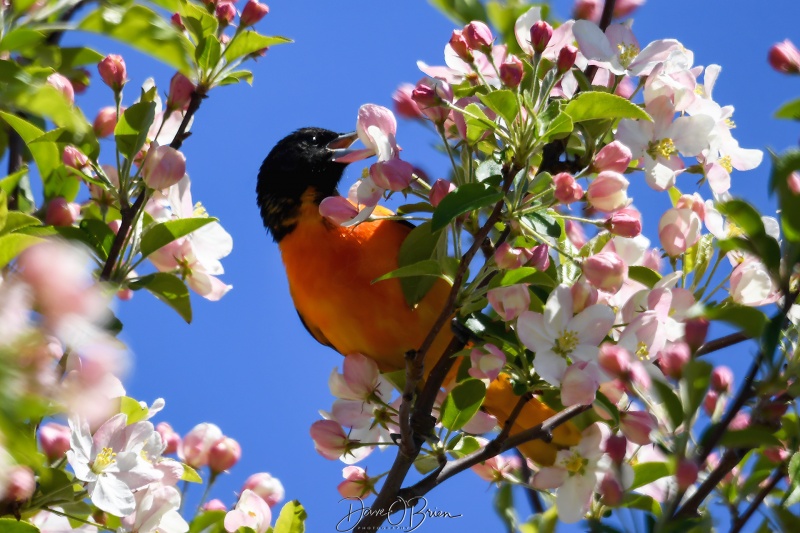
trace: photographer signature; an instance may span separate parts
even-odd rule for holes
[[[336,524],[336,531],[341,532],[352,531],[365,517],[376,516],[386,516],[386,529],[397,531],[413,532],[419,528],[426,520],[436,518],[457,518],[463,516],[459,514],[454,514],[434,508],[429,508],[427,498],[421,497],[406,500],[400,497],[385,510],[374,510],[364,504],[361,498],[345,498],[339,501],[348,503],[348,513]]]

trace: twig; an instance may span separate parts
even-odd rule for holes
[[[517,448],[516,453],[521,462],[521,474],[525,484],[523,488],[527,496],[534,514],[540,514],[545,512],[543,503],[538,491],[534,489],[529,485],[532,477],[532,472],[527,462],[527,458]]]
[[[9,151],[8,168],[8,176],[20,170],[23,164],[23,153],[25,145],[22,139],[19,135],[13,128],[9,127],[7,132],[8,136],[8,147]],[[15,186],[12,192],[8,197],[8,206],[9,210],[17,210],[19,206],[19,199],[20,190],[18,186]]]
[[[722,456],[718,465],[708,476],[692,495],[675,514],[675,518],[685,518],[695,516],[698,508],[706,498],[744,457],[745,453],[744,449],[728,449]]]
[[[750,339],[750,336],[743,332],[737,332],[705,343],[698,348],[695,354],[696,357],[702,356],[740,343]]]
[[[758,509],[763,501],[785,476],[785,463],[774,471],[768,482],[756,496],[744,513],[737,518],[732,525],[730,533],[737,533],[741,531],[744,526],[752,516]]]
[[[600,29],[604,32],[608,27],[611,23],[615,6],[615,0],[607,0],[604,2],[604,6],[599,25]]]

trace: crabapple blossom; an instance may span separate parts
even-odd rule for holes
[[[68,78],[57,72],[54,72],[47,77],[47,84],[59,91],[62,94],[69,104],[74,104],[74,98],[75,92],[72,84]]]
[[[599,290],[612,293],[616,293],[620,289],[627,278],[628,266],[616,252],[600,252],[585,259],[581,266],[584,275],[589,282]]]
[[[770,65],[778,72],[795,74],[800,72],[800,52],[790,40],[786,38],[783,42],[774,44],[770,49],[768,53],[768,60]]]
[[[668,343],[659,353],[659,362],[661,370],[666,376],[676,380],[681,379],[683,372],[683,367],[688,363],[691,358],[691,354],[689,346],[686,342],[676,342],[674,343]]]
[[[80,204],[69,202],[64,197],[56,197],[48,202],[45,217],[45,223],[55,226],[71,226],[80,218],[81,208]]]
[[[521,83],[524,73],[523,63],[520,59],[510,54],[499,67],[499,73],[501,81],[507,87],[514,89]]]
[[[192,428],[183,438],[179,451],[179,455],[184,462],[194,468],[199,468],[208,464],[209,460],[209,453],[212,447],[218,442],[223,439],[224,435],[219,427],[211,423],[201,423]]]
[[[229,533],[233,533],[237,531],[242,527],[248,527],[253,529],[257,533],[265,533],[269,528],[272,516],[270,508],[263,499],[254,492],[246,488],[241,494],[234,509],[230,511],[225,515],[224,522],[224,527]]]
[[[509,322],[519,317],[522,312],[527,311],[530,305],[530,295],[526,284],[517,284],[515,285],[490,289],[487,293],[487,297],[491,306],[503,321]]]
[[[316,451],[327,459],[334,460],[339,458],[350,450],[350,441],[339,423],[332,420],[318,420],[311,425],[310,432]]]
[[[699,240],[702,227],[702,220],[692,208],[671,208],[664,213],[659,222],[659,238],[663,248],[668,256],[675,257],[681,255]]]
[[[171,187],[179,182],[184,177],[186,169],[186,158],[181,152],[169,146],[158,146],[153,144],[148,151],[142,170],[142,174],[145,184],[152,189],[162,190]]]
[[[412,93],[412,98],[424,115],[436,124],[443,124],[451,113],[445,104],[453,101],[453,93],[449,84],[445,81],[429,78],[423,78],[416,86]]]
[[[550,24],[543,20],[538,20],[531,25],[530,30],[530,44],[534,52],[540,54],[545,50],[553,35],[553,29]]]
[[[695,483],[698,479],[699,467],[695,461],[688,459],[680,459],[677,464],[675,474],[676,481],[679,489],[685,491]]]
[[[412,93],[414,89],[414,85],[406,83],[401,85],[393,94],[392,97],[394,104],[394,108],[396,113],[403,118],[412,119],[422,118],[424,115],[412,97]]]
[[[543,243],[536,246],[531,251],[529,263],[535,267],[538,271],[546,271],[550,266],[549,246]]]
[[[521,465],[520,457],[512,456],[497,455],[471,467],[472,471],[476,473],[483,480],[494,483],[499,483],[506,481],[518,482],[519,480],[516,474]],[[486,439],[478,437],[478,442],[482,445],[489,444]]]
[[[460,59],[469,63],[473,61],[474,57],[471,49],[465,38],[462,30],[454,29],[449,40],[449,45],[458,57]]]
[[[594,179],[590,183],[587,190],[587,199],[592,206],[604,212],[613,212],[623,208],[630,204],[631,200],[627,196],[627,190],[629,183],[627,179],[619,173],[611,171],[603,171]]]
[[[96,135],[101,138],[108,137],[113,133],[117,123],[117,112],[115,107],[111,106],[106,106],[99,110],[93,123],[93,129]],[[124,108],[120,108],[120,112],[124,112]]]
[[[496,248],[493,257],[498,268],[503,269],[514,269],[519,268],[529,261],[530,257],[530,251],[524,248],[515,247],[511,246],[508,242],[504,242]]]
[[[4,500],[9,501],[22,502],[31,498],[35,491],[37,486],[33,471],[28,466],[22,465],[16,465],[10,469],[6,483]]]
[[[652,443],[650,435],[657,427],[657,421],[651,414],[645,411],[627,411],[620,413],[620,429],[627,439],[635,444],[644,445]]]
[[[494,38],[489,28],[485,23],[478,21],[472,21],[463,28],[463,36],[467,44],[471,49],[483,51],[491,48]]]
[[[490,381],[496,379],[506,362],[506,357],[502,350],[489,342],[480,348],[475,348],[471,350],[470,355],[471,367],[468,371],[469,375],[478,379],[487,379]]]
[[[243,9],[240,18],[240,27],[247,27],[255,24],[265,17],[269,12],[269,6],[261,3],[256,0],[248,0]]]
[[[212,499],[203,504],[202,509],[204,511],[228,511],[227,507],[221,500],[217,499]]]
[[[593,167],[597,172],[610,171],[621,173],[626,171],[632,159],[632,155],[630,149],[619,141],[615,140],[603,147],[596,155],[593,162]]]
[[[795,171],[788,174],[787,180],[788,186],[791,192],[796,195],[800,194],[800,173]]]
[[[159,434],[165,446],[163,453],[168,454],[176,453],[181,445],[181,439],[178,433],[175,432],[171,425],[166,422],[161,422],[154,427]]]
[[[739,265],[735,267],[730,277],[730,286],[729,290],[731,298],[738,304],[756,307],[775,302],[780,298],[780,290],[765,266],[759,260],[752,257],[747,257]]]
[[[712,370],[710,381],[710,385],[712,389],[720,393],[730,393],[733,383],[733,372],[728,366],[717,366]]]
[[[196,86],[185,76],[179,72],[170,79],[169,91],[166,103],[167,110],[185,110],[188,106],[194,93]]]
[[[583,196],[584,191],[580,184],[575,179],[572,175],[566,172],[562,172],[553,176],[553,184],[555,188],[554,194],[556,199],[563,204],[569,204],[580,200]]]
[[[351,465],[343,468],[343,477],[346,479],[337,486],[337,490],[343,498],[362,498],[370,494],[373,490],[373,483],[363,468]]]
[[[556,62],[556,69],[559,74],[562,74],[570,70],[576,62],[578,54],[578,50],[574,47],[570,45],[566,45],[559,51]]]
[[[414,169],[411,164],[399,159],[391,159],[393,160],[379,162],[370,166],[369,174],[375,184],[379,187],[393,191],[401,191],[409,187],[413,177]]]
[[[235,7],[232,2],[226,1],[221,1],[216,4],[215,15],[220,24],[224,26],[232,22],[236,15],[236,11]]]
[[[70,428],[54,422],[49,422],[39,427],[39,440],[42,451],[47,457],[50,462],[63,458],[70,447]]]
[[[564,406],[581,405],[590,405],[595,399],[596,394],[600,381],[600,373],[596,362],[577,361],[568,367],[563,376],[561,383],[561,400]]]
[[[67,145],[62,152],[62,162],[67,166],[81,171],[90,165],[89,159],[78,149],[75,146]]]
[[[230,469],[238,462],[241,457],[241,447],[237,441],[229,437],[224,437],[211,446],[208,452],[208,464],[212,473],[219,473]]]
[[[175,487],[158,484],[152,484],[136,493],[136,511],[132,518],[128,517],[123,519],[124,530],[139,533],[186,533],[189,529],[189,525],[183,518],[179,512],[181,501],[181,495]]]
[[[103,82],[115,91],[119,91],[127,81],[127,74],[125,62],[120,55],[110,54],[98,63],[98,71]]]
[[[242,491],[249,489],[258,495],[271,507],[273,507],[283,500],[285,496],[285,491],[283,486],[279,479],[272,476],[269,473],[263,472],[254,474],[247,478],[243,486]]]
[[[343,371],[340,375],[335,367],[329,378],[329,386],[333,395],[340,399],[360,401],[367,401],[376,396],[388,402],[390,398],[392,387],[380,374],[378,367],[375,361],[360,354],[350,354],[345,357],[343,364]]]
[[[618,236],[630,238],[636,237],[640,234],[642,229],[641,224],[641,217],[637,210],[629,208],[624,208],[611,215],[604,223],[604,227],[611,233]]]

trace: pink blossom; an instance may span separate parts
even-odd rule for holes
[[[377,364],[371,359],[357,353],[347,355],[344,360],[342,373],[340,374],[334,369],[329,378],[329,386],[332,394],[338,398],[350,400],[369,401],[375,396],[382,398],[384,402],[388,402],[391,395],[391,386],[380,374]]]
[[[450,114],[450,110],[446,107],[446,103],[452,102],[453,98],[453,93],[451,87],[446,81],[430,78],[423,78],[416,86],[412,93],[412,98],[419,108],[422,113],[436,124],[443,124]]]
[[[474,348],[470,353],[471,368],[468,371],[469,375],[478,379],[487,379],[491,381],[495,380],[506,363],[506,355],[497,347],[489,342],[480,348]]]
[[[471,49],[465,38],[462,30],[455,29],[452,33],[449,42],[449,44],[453,51],[461,60],[469,63],[473,61],[474,57]]]
[[[240,27],[247,27],[255,24],[265,17],[269,12],[269,6],[261,3],[256,0],[248,0],[243,9],[240,18]]]
[[[66,145],[62,153],[62,161],[64,165],[81,171],[90,166],[90,162],[87,156],[86,156],[77,148],[71,145]]]
[[[490,49],[493,43],[494,39],[491,31],[487,25],[480,21],[472,21],[463,28],[463,36],[468,46],[474,50],[482,50]]]
[[[627,179],[619,173],[611,171],[603,171],[589,184],[587,195],[587,199],[591,205],[600,210],[606,212],[613,212],[623,208],[630,204],[630,200],[626,193],[629,183]]]
[[[488,482],[499,483],[506,481],[519,482],[518,478],[515,474],[519,469],[521,465],[520,459],[515,456],[509,456],[498,455],[471,467],[472,471],[476,473],[480,478]]]
[[[708,319],[702,318],[694,318],[685,321],[685,340],[692,351],[695,351],[702,346],[705,342],[710,324]]]
[[[518,284],[514,285],[492,289],[487,292],[487,297],[491,306],[498,314],[502,320],[507,322],[516,319],[522,312],[527,311],[530,305],[530,294],[526,284]]]
[[[179,452],[179,455],[184,462],[195,469],[207,465],[209,460],[209,453],[212,447],[224,437],[220,428],[214,424],[208,423],[201,423],[192,428],[183,438]]]
[[[580,184],[575,179],[572,175],[566,172],[562,172],[553,176],[553,183],[555,187],[554,195],[557,200],[563,204],[569,204],[580,200],[583,196],[584,191]]]
[[[8,473],[5,489],[5,501],[22,502],[31,498],[36,489],[36,482],[33,471],[28,466],[22,465],[17,465],[12,467]]]
[[[604,226],[608,231],[614,235],[630,238],[638,236],[642,232],[641,214],[636,210],[632,208],[623,208],[614,214],[605,221]]]
[[[732,271],[730,279],[730,296],[738,304],[757,307],[777,301],[780,297],[780,290],[763,264],[757,259],[753,257],[747,257]]]
[[[569,366],[565,372],[561,382],[561,399],[564,406],[581,405],[590,405],[595,399],[600,380],[599,374],[599,370],[595,362],[578,361]]]
[[[632,363],[630,355],[625,348],[611,343],[603,343],[600,347],[600,351],[598,361],[600,368],[610,376],[617,378],[622,378],[628,374]]]
[[[334,460],[338,459],[348,451],[350,442],[341,425],[332,420],[320,420],[313,423],[310,429],[310,433],[313,440],[315,448],[321,455],[327,459]]]
[[[181,439],[178,433],[174,431],[170,424],[166,422],[160,422],[155,429],[159,434],[165,446],[165,448],[162,453],[167,454],[176,453],[181,445]]]
[[[722,365],[714,368],[711,374],[710,383],[712,389],[720,393],[730,393],[733,383],[733,372],[729,367]]]
[[[602,148],[595,157],[593,163],[593,167],[597,172],[610,171],[621,173],[626,171],[632,159],[632,155],[630,149],[619,141],[615,140]]]
[[[588,240],[581,224],[573,220],[565,220],[565,230],[570,241],[576,248],[580,249]]]
[[[676,257],[683,253],[696,243],[699,239],[702,228],[702,221],[695,211],[689,208],[671,208],[664,213],[659,222],[659,238],[663,248],[668,255],[672,257]]]
[[[793,194],[796,195],[800,194],[800,173],[794,171],[789,174],[787,178],[788,187]]]
[[[362,498],[370,494],[373,490],[372,482],[366,472],[363,468],[351,465],[343,468],[343,476],[345,480],[337,486],[337,490],[343,498],[352,498],[350,499]]]
[[[178,29],[182,31],[185,31],[185,27],[183,23],[182,22],[180,14],[176,12],[171,16],[170,20],[173,25],[174,26]]]
[[[686,490],[694,484],[697,480],[699,471],[699,467],[695,461],[688,459],[682,459],[677,462],[675,475],[679,490]]]
[[[556,62],[556,69],[558,73],[562,74],[570,70],[575,63],[578,55],[578,49],[570,45],[566,45],[559,51]]]
[[[676,380],[681,379],[684,365],[691,359],[691,353],[688,344],[684,342],[668,343],[663,350],[659,353],[659,364],[662,371],[666,376]]]
[[[624,489],[614,472],[608,471],[603,477],[598,488],[599,493],[603,504],[612,507],[617,507],[622,503],[624,496]]]
[[[620,413],[620,428],[622,432],[627,438],[631,442],[642,445],[651,444],[650,434],[657,428],[657,421],[651,414],[645,411],[628,411]]]
[[[616,464],[621,464],[625,459],[627,451],[627,439],[624,435],[616,434],[608,437],[605,443],[604,451],[608,454],[610,459]]]
[[[729,425],[729,429],[735,431],[747,429],[751,424],[751,418],[749,413],[743,412],[739,412],[731,421]]]
[[[103,82],[115,91],[119,91],[127,81],[127,74],[125,62],[120,55],[110,54],[98,63],[98,71]]]
[[[410,84],[403,84],[393,93],[392,97],[394,104],[395,112],[403,118],[412,119],[422,118],[424,115],[417,104],[412,97],[414,86]]]
[[[584,309],[597,303],[598,299],[598,291],[583,277],[577,280],[570,288],[573,302],[573,309],[575,313],[579,313]]]
[[[390,159],[392,160],[378,162],[370,166],[369,174],[375,184],[379,187],[393,191],[401,191],[409,187],[413,178],[414,168],[411,164],[399,159]]]
[[[169,146],[158,146],[152,145],[148,151],[142,171],[143,178],[148,187],[159,190],[169,188],[176,184],[184,177],[186,170],[186,159],[183,153]]]
[[[236,13],[236,10],[232,2],[222,1],[216,4],[215,15],[218,20],[220,24],[224,26],[231,23],[235,17]]]
[[[47,77],[47,84],[58,90],[70,104],[74,104],[74,89],[70,80],[58,72],[54,72]]]
[[[196,88],[193,82],[178,71],[170,80],[169,91],[166,104],[167,110],[183,110],[187,109]]]
[[[230,511],[225,515],[224,526],[229,533],[233,533],[244,527],[252,528],[257,533],[265,533],[269,528],[271,520],[271,510],[264,500],[259,496],[249,489],[245,489],[242,493],[234,509]]]
[[[615,293],[620,289],[627,278],[628,266],[615,252],[600,252],[585,259],[582,265],[582,270],[587,279],[592,285],[598,289],[606,292]]]
[[[254,474],[247,478],[243,486],[242,491],[248,489],[252,491],[262,498],[271,508],[283,501],[285,495],[285,491],[283,486],[279,479],[274,477],[268,473],[264,472]]]
[[[717,412],[719,407],[724,407],[724,401],[722,402],[722,406],[718,405],[720,401],[720,397],[719,393],[713,390],[709,390],[703,400],[703,407],[707,415],[713,418]]]
[[[225,437],[211,446],[208,452],[208,464],[212,473],[219,473],[230,469],[237,463],[241,457],[241,448],[238,442],[229,437]]]
[[[553,35],[553,28],[549,23],[543,20],[538,20],[530,27],[530,44],[534,52],[541,54],[545,50]]]
[[[43,452],[51,463],[62,458],[70,448],[70,430],[68,427],[52,422],[42,425],[39,429],[39,440],[41,448]]]
[[[509,55],[499,68],[500,79],[505,86],[512,89],[516,88],[521,83],[524,73],[523,63],[520,59],[513,55]]]
[[[114,133],[117,122],[117,112],[115,107],[111,106],[106,106],[99,110],[93,124],[93,128],[96,135],[101,138],[107,137]],[[120,112],[124,111],[124,108],[120,108]]]
[[[429,200],[432,206],[436,208],[439,204],[446,195],[455,190],[455,185],[450,181],[438,178],[431,188],[429,195]]]
[[[790,40],[786,38],[783,42],[774,44],[770,49],[768,53],[768,62],[777,72],[795,74],[800,72],[800,52]]]
[[[513,247],[507,242],[505,242],[496,248],[493,256],[498,268],[503,269],[514,269],[519,268],[529,261],[530,257],[530,252],[523,248]]]
[[[45,217],[45,223],[54,226],[71,226],[80,218],[81,208],[80,204],[71,202],[67,202],[65,198],[61,197],[56,197],[48,202]]]
[[[217,499],[213,499],[206,502],[202,505],[202,511],[227,511],[227,507],[221,500]]]

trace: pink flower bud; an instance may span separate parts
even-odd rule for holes
[[[216,17],[220,23],[223,26],[231,23],[235,17],[236,13],[236,10],[232,2],[220,2],[216,5],[215,14]]]
[[[582,265],[583,272],[589,282],[598,289],[606,292],[615,293],[620,289],[627,278],[628,267],[624,261],[614,252],[601,252],[587,258]]]
[[[684,342],[678,342],[669,344],[659,352],[659,364],[662,371],[666,376],[676,380],[681,379],[684,365],[690,360],[691,356],[688,344]]]
[[[768,63],[777,71],[783,73],[788,73],[797,74],[800,70],[800,52],[788,38],[782,42],[774,44],[770,49],[768,53]]]
[[[449,43],[451,47],[458,57],[468,63],[470,63],[475,59],[463,34],[462,30],[453,30]]]
[[[586,308],[597,303],[598,297],[598,291],[584,278],[580,278],[570,287],[573,303],[573,311],[576,315]]]
[[[624,491],[622,486],[616,476],[613,472],[607,472],[600,483],[599,492],[603,504],[612,507],[616,507],[620,505],[624,498]]]
[[[587,193],[587,198],[592,206],[602,211],[611,213],[627,206],[630,202],[626,193],[629,183],[627,179],[619,173],[611,171],[603,171],[590,183]]]
[[[50,422],[39,427],[39,441],[42,451],[51,463],[64,457],[66,453],[71,447],[70,440],[70,429],[60,424]]]
[[[72,145],[66,145],[62,154],[62,160],[63,164],[74,169],[81,170],[88,166],[89,166],[89,159],[82,152]]]
[[[348,450],[349,440],[340,424],[332,420],[320,420],[313,423],[310,429],[310,434],[314,442],[314,446],[318,453],[327,459],[334,460],[338,459]]]
[[[166,105],[169,110],[182,110],[187,108],[191,100],[193,94],[195,90],[195,86],[187,77],[180,73],[176,73],[172,78],[170,82],[169,92]]]
[[[636,444],[646,445],[651,443],[650,433],[657,428],[657,421],[651,414],[645,411],[628,411],[620,413],[620,428],[627,439]]]
[[[115,91],[119,91],[127,81],[127,75],[125,62],[120,55],[110,54],[98,63],[98,71],[103,82]]]
[[[395,112],[403,118],[413,119],[422,118],[424,115],[412,97],[414,86],[410,84],[403,84],[393,93],[392,98],[394,102]]]
[[[793,194],[796,195],[800,194],[800,173],[796,171],[791,172],[787,178],[788,187]]]
[[[468,371],[469,375],[478,379],[487,379],[491,381],[496,379],[506,362],[506,356],[497,346],[488,343],[480,348],[474,348],[470,353],[470,357],[471,367]]]
[[[562,379],[561,388],[561,399],[564,406],[581,405],[589,405],[594,402],[600,381],[599,371],[596,364],[582,361],[577,361],[568,367]]]
[[[574,64],[577,57],[578,50],[574,47],[570,45],[565,45],[559,52],[556,63],[557,71],[561,75],[571,69]]]
[[[129,288],[120,288],[116,294],[117,298],[121,301],[129,301],[133,298],[134,294],[133,290]]]
[[[449,84],[441,80],[426,78],[420,81],[412,92],[412,99],[416,102],[422,113],[437,124],[442,124],[449,116],[450,112],[448,108],[443,105],[444,102],[452,102],[453,98],[453,93]]]
[[[687,208],[671,208],[666,211],[659,221],[659,238],[663,248],[669,257],[676,257],[682,254],[699,240],[702,228],[702,221],[694,210]]]
[[[172,454],[177,452],[181,443],[181,439],[178,433],[166,422],[160,422],[155,428],[161,437],[163,443],[166,447],[163,453],[166,454]]]
[[[739,412],[734,417],[731,421],[729,425],[729,429],[736,431],[747,429],[751,424],[751,418],[749,413]]]
[[[439,204],[445,196],[456,189],[455,185],[450,181],[443,179],[437,179],[431,188],[429,195],[429,200],[432,206],[436,208]]]
[[[713,390],[719,393],[729,393],[733,384],[733,379],[734,379],[732,370],[726,366],[718,366],[713,369],[710,379],[710,385]]]
[[[529,263],[540,271],[546,271],[550,265],[549,246],[546,244],[539,244],[533,248]]]
[[[616,434],[608,437],[605,444],[605,453],[608,454],[613,463],[620,464],[624,461],[627,450],[627,440],[624,435]]]
[[[620,346],[609,343],[604,343],[600,348],[598,359],[598,363],[601,369],[605,371],[609,376],[617,378],[623,378],[629,373],[631,366],[631,357],[627,350]]]
[[[243,9],[240,18],[240,23],[241,27],[246,27],[254,25],[262,19],[269,13],[269,9],[268,5],[260,3],[256,0],[249,0]]]
[[[593,167],[597,172],[608,171],[612,171],[622,173],[627,169],[632,159],[632,154],[629,148],[620,142],[615,140],[604,147],[598,152],[594,160]]]
[[[86,69],[82,68],[78,68],[73,71],[68,79],[72,85],[74,94],[83,94],[88,87],[89,82],[90,78],[90,72]]]
[[[530,294],[525,284],[518,284],[505,287],[499,287],[494,289],[490,289],[487,293],[487,297],[492,308],[497,312],[501,319],[507,322],[518,318],[521,313],[528,310],[530,303]]]
[[[77,221],[80,216],[81,208],[79,204],[66,201],[64,197],[55,197],[48,203],[45,218],[45,223],[54,226],[71,226]]]
[[[520,59],[510,54],[500,66],[499,71],[501,82],[507,87],[512,89],[517,87],[521,83],[524,73],[523,65]]]
[[[59,73],[56,72],[48,76],[47,80],[47,84],[55,88],[63,94],[66,99],[70,104],[74,104],[74,89],[69,79]]]
[[[565,220],[565,230],[570,241],[576,248],[580,249],[588,241],[584,230],[581,224],[573,220]]]
[[[241,448],[238,442],[229,437],[224,437],[210,448],[208,455],[208,462],[211,472],[216,473],[220,473],[230,469],[238,462],[241,457]]]
[[[320,215],[337,225],[339,225],[354,218],[359,212],[357,208],[346,198],[339,196],[334,196],[323,199],[319,207]]]
[[[149,187],[156,190],[161,190],[166,189],[177,183],[183,178],[186,172],[186,160],[184,155],[177,150],[169,146],[158,146],[150,148],[142,170],[142,173],[145,184]]]
[[[685,332],[684,337],[686,342],[693,352],[696,350],[705,343],[707,336],[710,323],[707,318],[693,318],[685,321]]]
[[[210,511],[227,511],[227,507],[221,500],[217,499],[212,499],[203,504],[202,510],[207,512]]]
[[[708,416],[713,416],[717,409],[718,403],[720,399],[719,397],[719,393],[713,390],[709,390],[703,400],[703,406],[704,410]]]
[[[642,229],[640,216],[639,212],[634,209],[628,208],[624,208],[614,214],[604,222],[604,226],[608,231],[615,235],[630,238],[636,237],[640,234]]]
[[[763,456],[772,462],[777,463],[781,463],[785,461],[791,457],[791,454],[784,448],[775,446],[764,449]]]
[[[346,479],[337,486],[337,490],[343,498],[352,498],[350,499],[362,498],[370,494],[373,490],[373,483],[367,475],[365,469],[357,466],[348,466],[343,469],[343,477]]]
[[[633,12],[644,4],[645,0],[617,0],[614,7],[613,14],[613,18],[622,18],[627,16]]]
[[[583,196],[584,192],[581,186],[570,173],[563,172],[553,176],[553,183],[555,187],[554,197],[562,204],[569,204],[580,200]]]
[[[595,21],[599,21],[600,15],[600,0],[576,0],[576,1],[573,7],[573,19],[581,19]]]
[[[10,469],[6,485],[5,500],[15,502],[21,502],[30,499],[35,491],[36,487],[36,483],[34,473],[29,467],[22,465],[16,465]]]
[[[93,127],[96,136],[102,138],[107,137],[113,134],[117,123],[117,117],[116,108],[112,106],[108,106],[101,109],[94,120]]]
[[[369,170],[369,174],[375,184],[379,187],[393,191],[401,191],[409,187],[413,178],[414,168],[411,164],[400,159],[392,159],[390,160],[377,162],[370,166]]]
[[[186,434],[182,442],[179,455],[186,464],[196,469],[208,464],[210,448],[224,437],[219,427],[210,423],[201,423],[196,426]]]
[[[549,43],[553,34],[553,29],[550,24],[543,20],[537,21],[531,26],[530,33],[531,44],[535,53],[541,54],[545,49]]]
[[[687,459],[682,459],[677,463],[675,475],[679,490],[685,491],[697,481],[699,471],[699,467],[695,461]]]
[[[519,268],[525,264],[529,259],[529,255],[522,253],[526,250],[519,248],[512,247],[509,243],[504,242],[496,249],[493,257],[499,269],[514,269]]]
[[[245,482],[242,491],[246,489],[251,490],[259,496],[271,507],[273,507],[284,499],[285,495],[285,491],[283,486],[279,479],[272,476],[268,473],[264,472],[251,475]]]
[[[171,16],[170,20],[173,25],[174,26],[178,29],[182,31],[186,29],[182,21],[180,14],[176,12]]]
[[[462,34],[468,46],[473,50],[480,50],[485,51],[491,49],[494,39],[494,38],[490,29],[486,24],[480,21],[473,21],[464,27]]]
[[[675,208],[682,209],[688,208],[695,212],[702,222],[705,218],[705,206],[704,201],[698,193],[693,193],[692,195],[684,194],[675,202]]]

